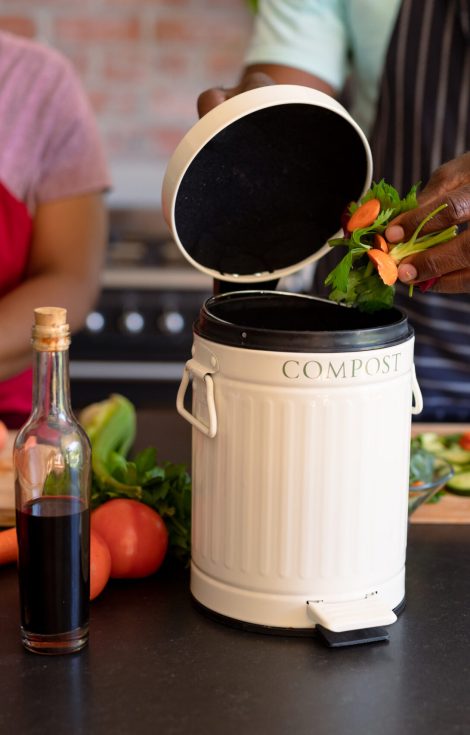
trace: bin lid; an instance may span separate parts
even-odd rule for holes
[[[329,248],[327,241],[337,233],[343,212],[351,200],[359,200],[371,183],[372,158],[366,137],[347,111],[334,99],[319,91],[296,85],[273,85],[247,91],[230,99],[213,109],[197,122],[179,144],[170,160],[164,177],[162,199],[164,216],[181,251],[196,268],[220,280],[250,283],[272,280],[292,273],[322,256]]]

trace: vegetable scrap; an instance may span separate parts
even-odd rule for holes
[[[383,236],[377,233],[375,233],[373,240],[373,249],[377,249],[385,253],[389,253],[389,247],[387,242]]]
[[[347,248],[346,254],[325,280],[325,285],[332,287],[328,297],[334,301],[354,306],[363,311],[371,312],[392,307],[395,293],[395,286],[398,276],[398,265],[403,259],[450,240],[457,234],[457,226],[452,226],[440,231],[421,235],[423,227],[443,209],[448,205],[443,204],[437,207],[422,220],[409,240],[394,245],[386,241],[383,234],[389,223],[397,216],[418,206],[417,197],[418,185],[414,185],[405,197],[401,198],[396,189],[382,180],[374,184],[358,203],[352,201],[342,219],[344,237],[329,240],[330,247],[342,246]],[[430,280],[418,285],[423,292],[434,285],[435,279]],[[414,286],[410,285],[410,294],[412,296]]]
[[[347,224],[347,229],[352,232],[358,229],[367,228],[373,225],[381,210],[381,203],[379,199],[373,198],[363,202],[361,205],[354,210]]]
[[[398,277],[398,269],[396,264],[386,252],[379,248],[373,247],[367,251],[367,255],[372,263],[374,264],[382,281],[388,286],[392,286],[396,281]]]

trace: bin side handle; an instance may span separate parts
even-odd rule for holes
[[[412,389],[413,401],[411,412],[414,415],[420,414],[423,409],[423,400],[420,388],[417,380],[415,368],[413,363],[412,370]]]
[[[176,405],[178,413],[202,433],[210,438],[214,438],[217,432],[217,417],[215,405],[213,380],[211,374],[207,373],[202,376],[206,387],[206,395],[209,417],[209,424],[208,426],[186,409],[184,405],[184,398],[191,376],[191,371],[189,363],[186,363],[181,383],[177,395]]]

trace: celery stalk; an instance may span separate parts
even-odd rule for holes
[[[134,441],[136,432],[136,417],[134,405],[123,396],[118,394],[114,394],[102,402],[92,404],[82,411],[80,415],[80,422],[88,435],[92,446],[92,467],[95,480],[101,488],[122,492],[129,497],[140,498],[142,491],[141,487],[136,485],[126,485],[118,481],[111,475],[110,468],[112,458],[115,453],[126,456]]]
[[[426,216],[421,222],[414,232],[412,236],[408,241],[400,243],[392,247],[390,251],[390,255],[395,262],[398,263],[405,258],[424,251],[431,247],[445,242],[455,237],[457,230],[457,226],[451,226],[444,230],[438,233],[432,233],[419,237],[418,236],[424,226],[428,222],[439,212],[448,206],[446,204],[442,204]]]

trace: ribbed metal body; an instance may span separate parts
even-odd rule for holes
[[[404,598],[404,575],[407,529],[407,502],[413,371],[413,338],[384,349],[338,354],[283,353],[236,348],[210,342],[196,335],[189,369],[193,377],[193,415],[205,425],[210,421],[205,376],[209,374],[213,383],[217,430],[212,439],[197,428],[193,429],[193,469],[192,592],[201,604],[226,616],[257,624],[301,628],[313,625],[306,612],[306,600],[349,601],[377,592],[393,608]]]

